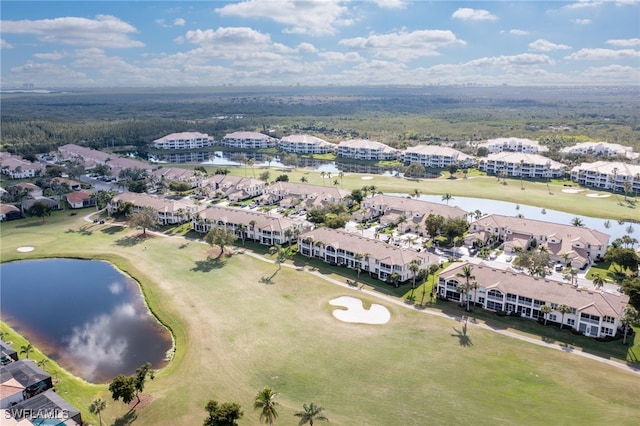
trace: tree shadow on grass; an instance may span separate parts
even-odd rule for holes
[[[470,338],[467,334],[467,326],[466,321],[463,325],[461,330],[459,330],[454,327],[453,326],[453,330],[457,333],[450,336],[456,337],[458,338],[460,346],[465,347],[473,346],[473,344]]]
[[[46,224],[46,222],[42,222],[41,220],[37,221],[21,224],[14,226],[17,228],[23,228],[39,226]]]
[[[225,265],[225,261],[219,257],[213,258],[209,257],[203,260],[195,260],[195,266],[190,270],[196,272],[209,272],[214,269],[218,269],[223,267]]]
[[[93,234],[93,231],[88,228],[87,225],[84,225],[77,230],[75,230],[70,228],[64,233],[76,233],[80,235],[89,236]]]
[[[145,238],[139,235],[134,235],[136,236],[127,236],[120,238],[114,242],[115,245],[123,247],[130,247],[135,246],[144,241],[146,239]]]
[[[271,276],[262,276],[260,279],[260,283],[266,284],[268,285],[275,284],[274,280],[273,280],[275,276],[276,276],[280,269],[279,267]]]
[[[137,418],[137,414],[135,410],[129,410],[127,413],[120,417],[116,419],[114,423],[113,422],[113,426],[124,426],[131,425]]]
[[[100,231],[106,234],[112,235],[122,231],[124,228],[123,226],[115,225],[111,225],[113,226],[109,226],[103,229]]]

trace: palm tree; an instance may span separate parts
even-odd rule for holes
[[[414,198],[419,198],[421,194],[421,191],[417,188],[412,191],[411,196]]]
[[[98,399],[93,400],[89,407],[89,411],[93,414],[98,414],[99,418],[100,425],[102,425],[101,413],[105,408],[106,410],[107,403],[101,398],[96,398]]]
[[[279,416],[275,407],[279,404],[274,400],[279,394],[275,392],[269,387],[265,387],[260,391],[256,395],[254,403],[254,409],[261,409],[260,417],[260,421],[263,422],[263,421],[269,425],[273,425],[274,420]]]
[[[576,227],[584,227],[584,223],[583,220],[578,217],[574,217],[570,222],[570,224]]]
[[[418,260],[414,259],[409,263],[408,267],[409,271],[411,271],[413,275],[412,288],[411,296],[409,297],[413,297],[414,289],[415,291],[416,279],[417,275],[420,270],[420,264]]]
[[[445,193],[442,197],[442,201],[445,201],[448,206],[449,201],[453,199],[452,195],[449,193]]]
[[[564,328],[563,327],[564,320],[565,314],[566,314],[572,311],[572,308],[565,304],[561,304],[557,306],[556,310],[562,314],[561,322],[560,325],[560,329]]]
[[[625,180],[623,184],[623,188],[625,196],[625,203],[627,200],[628,193],[630,193],[632,191],[633,187],[632,182],[628,180]]]
[[[542,306],[541,305],[540,311],[544,316],[544,325],[547,326],[548,314],[553,310],[551,306],[546,304]]]
[[[475,276],[472,273],[473,269],[472,265],[467,264],[462,267],[462,272],[455,275],[465,279],[464,294],[467,294],[466,301],[466,311],[470,311],[469,305],[469,301],[468,294],[470,290],[471,286],[471,280],[475,280]]]
[[[520,163],[518,168],[520,173],[521,190],[524,190],[523,181],[523,172],[524,160],[520,160]]]
[[[301,182],[303,183],[307,183],[308,181],[308,179],[304,176],[303,175],[300,179]]]
[[[341,170],[338,175],[338,176],[340,180],[340,183],[342,186],[344,174]]]
[[[21,346],[20,352],[18,353],[23,354],[24,354],[26,359],[29,359],[29,356],[34,350],[33,346],[29,343],[29,344]]]
[[[640,316],[637,310],[633,306],[629,305],[624,309],[621,319],[621,322],[624,326],[623,344],[626,345],[627,336],[628,330],[630,326],[638,325],[639,319],[640,321]]]
[[[363,258],[363,255],[359,253],[356,253],[354,257],[355,259],[355,268],[357,272],[357,278],[359,281],[359,278],[362,266],[361,267],[361,262]]]
[[[251,220],[249,223],[250,226],[253,233],[253,240],[256,241],[256,237],[257,233],[255,229],[256,222],[255,220]]]
[[[46,371],[45,367],[49,360],[45,358],[43,358],[37,362],[37,366],[41,368]]]
[[[593,281],[592,281],[595,288],[599,290],[600,289],[604,286],[605,281],[600,275],[596,275],[593,279]]]
[[[559,254],[559,258],[560,256],[565,262],[565,266],[569,264],[569,260],[571,255],[569,254],[571,253],[563,252]]]
[[[308,405],[303,403],[303,411],[296,412],[293,416],[300,417],[300,420],[298,424],[300,426],[307,424],[307,423],[311,426],[314,424],[314,420],[325,421],[330,421],[327,417],[322,414],[323,409],[325,408],[317,406],[313,402]]]
[[[245,245],[245,242],[247,227],[246,225],[241,223],[241,224],[238,225],[238,231],[239,231],[243,246]]]
[[[320,174],[323,181],[323,185],[324,184],[325,176],[326,178],[326,173],[325,171],[321,171]]]

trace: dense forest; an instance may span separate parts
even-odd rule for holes
[[[150,89],[75,91],[52,93],[5,93],[1,94],[2,111],[0,127],[1,150],[28,156],[53,150],[63,144],[74,143],[95,148],[131,149],[142,151],[153,140],[173,132],[196,131],[207,133],[219,139],[227,133],[238,130],[263,131],[279,137],[294,133],[309,133],[333,142],[353,138],[369,138],[400,148],[413,144],[476,140],[499,137],[525,137],[539,140],[554,149],[582,141],[605,141],[632,146],[640,152],[639,88],[519,88],[506,87],[313,87],[266,88]]]

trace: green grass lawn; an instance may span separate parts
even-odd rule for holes
[[[511,424],[637,424],[640,414],[637,397],[640,392],[639,375],[574,355],[533,345],[470,325],[465,333],[460,322],[379,300],[359,290],[336,286],[305,272],[257,260],[245,253],[222,257],[219,261],[207,260],[208,246],[178,237],[153,237],[140,242],[132,237],[139,233],[109,222],[103,225],[83,222],[82,213],[71,217],[68,212],[55,214],[46,220],[28,219],[2,224],[2,261],[54,256],[100,258],[110,261],[139,280],[150,307],[174,335],[177,350],[174,359],[145,389],[155,398],[150,406],[136,413],[135,425],[179,424],[188,425],[201,424],[205,416],[203,407],[209,399],[238,402],[245,413],[240,425],[258,425],[258,413],[252,409],[254,395],[267,384],[279,392],[279,424],[298,424],[293,414],[309,401],[323,406],[333,425]],[[87,421],[98,424],[87,408],[92,399],[100,395],[110,403],[102,418],[111,425],[128,411],[124,405],[112,401],[105,385],[90,385],[58,369],[61,394],[80,409]],[[381,303],[391,311],[392,320],[381,326],[347,324],[334,319],[329,301],[340,295],[353,295],[371,303]],[[543,327],[530,321],[479,316],[478,321],[495,321],[495,325],[525,333]],[[309,265],[344,282],[345,275],[324,265]],[[434,303],[434,308],[446,312],[462,312],[452,303]],[[17,253],[17,246],[34,245],[33,253]],[[397,295],[401,301],[410,288],[405,287]],[[10,339],[24,345],[20,337],[11,333]],[[565,331],[547,329],[562,338]],[[369,286],[366,272],[359,277]],[[422,292],[419,286],[416,290],[418,302]],[[298,256],[288,263],[303,262]],[[582,340],[574,340],[577,351]]]

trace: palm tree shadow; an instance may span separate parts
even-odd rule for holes
[[[219,269],[223,267],[226,261],[218,257],[214,258],[207,257],[206,259],[202,260],[195,260],[195,266],[190,270],[196,272],[209,272],[214,269]]]
[[[455,334],[450,335],[459,339],[459,345],[463,347],[466,347],[473,346],[473,344],[470,338],[467,334],[467,324],[465,323],[462,328],[463,329],[459,330],[454,327],[453,326],[453,330],[457,333]]]
[[[117,418],[113,424],[113,426],[124,426],[131,425],[137,418],[137,414],[135,410],[131,409],[125,414],[121,417]]]
[[[273,279],[277,274],[280,269],[279,267],[271,276],[263,276],[260,278],[260,282],[264,284],[270,285],[275,283]]]
[[[145,239],[138,236],[126,236],[121,238],[120,238],[114,242],[115,245],[123,247],[131,247],[136,245],[140,243]]]

